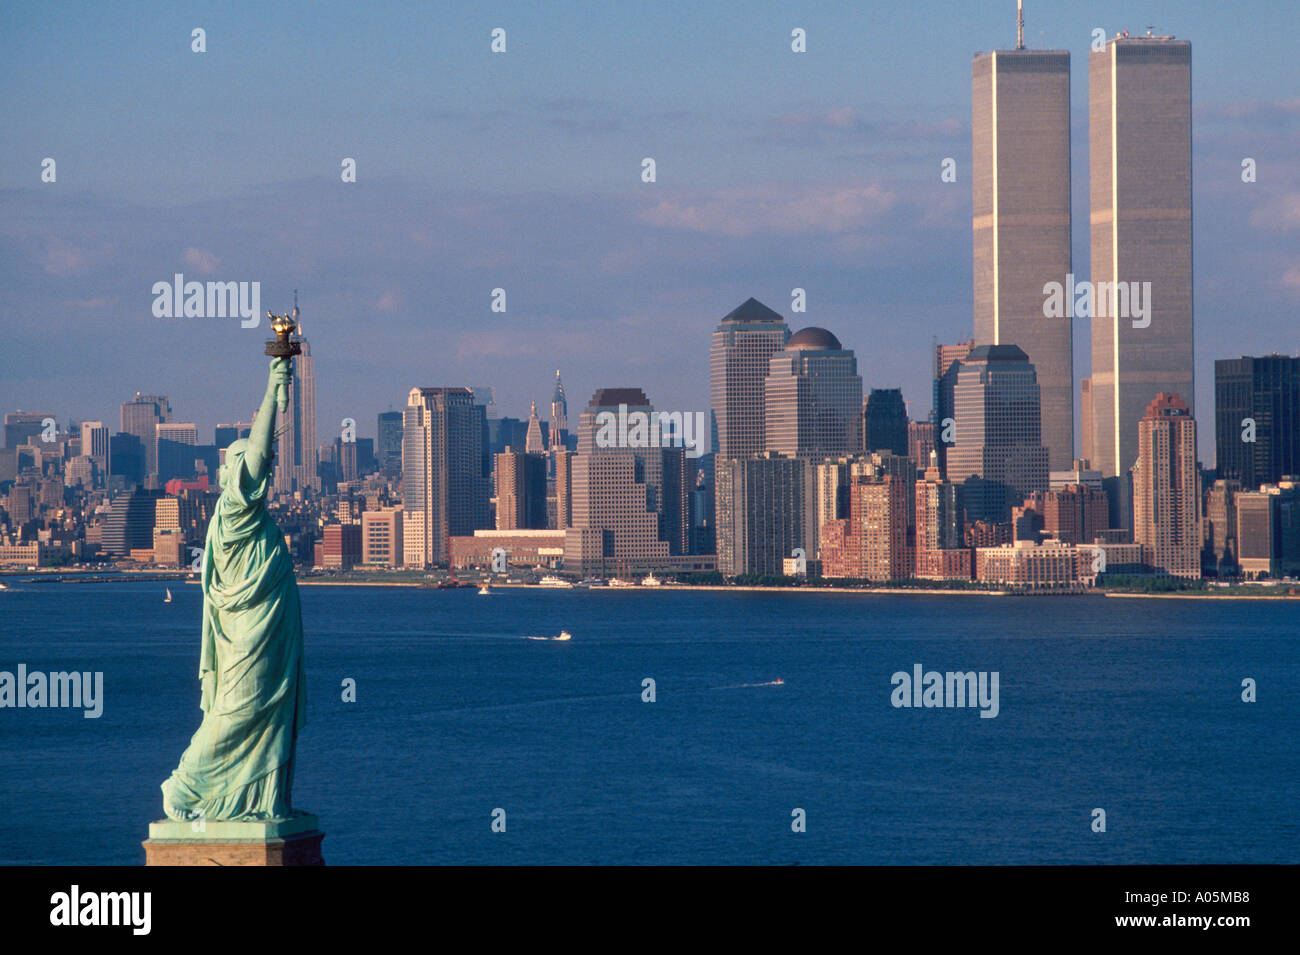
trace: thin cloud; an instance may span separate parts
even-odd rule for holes
[[[756,187],[733,188],[694,198],[664,200],[637,213],[638,220],[655,227],[729,236],[838,234],[856,230],[881,217],[894,206],[895,195],[878,185],[831,187],[793,187],[774,184]]]
[[[184,264],[195,269],[202,274],[212,274],[216,272],[222,262],[211,252],[193,247],[188,247],[183,253],[181,259]]]
[[[1249,221],[1252,226],[1263,230],[1285,232],[1300,229],[1300,191],[1284,194],[1278,199],[1260,207],[1252,212]]]

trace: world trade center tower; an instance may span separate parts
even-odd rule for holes
[[[1111,493],[1112,526],[1130,526],[1127,475],[1137,460],[1139,425],[1157,394],[1178,394],[1194,416],[1190,42],[1160,36],[1117,37],[1089,55],[1090,201],[1092,283],[1097,304],[1118,305],[1121,291],[1132,301],[1140,294],[1143,308],[1110,307],[1092,318],[1091,409],[1092,446],[1082,452],[1120,494]]]
[[[1045,284],[1066,282],[1071,269],[1070,59],[1068,51],[1026,49],[1021,41],[1015,49],[976,54],[972,64],[972,153],[974,336],[976,345],[1014,345],[1025,351],[1037,373],[1041,396],[1041,442],[1047,448],[1051,470],[1068,470],[1074,457],[1072,330],[1069,317],[1044,317]]]

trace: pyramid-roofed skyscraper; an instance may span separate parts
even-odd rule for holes
[[[782,316],[751,296],[724,317],[713,333],[710,355],[710,377],[712,416],[712,449],[718,457],[739,457],[765,450],[764,382],[768,374],[770,357],[784,348],[791,332]]]

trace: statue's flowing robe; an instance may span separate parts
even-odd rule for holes
[[[169,818],[223,820],[284,818],[292,814],[290,794],[297,733],[305,724],[305,682],[303,672],[301,609],[291,559],[279,529],[266,511],[265,499],[270,483],[269,471],[256,481],[248,474],[242,453],[227,453],[227,479],[208,527],[202,566],[203,611],[200,668],[202,722],[170,778],[162,784],[165,811]]]

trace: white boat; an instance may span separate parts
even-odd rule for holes
[[[9,589],[8,588],[8,586],[2,581],[0,581],[0,591]]]
[[[172,602],[172,596],[169,588],[165,588],[165,594],[164,603]]]
[[[572,588],[573,584],[569,581],[554,575],[548,575],[541,578],[539,585],[543,587],[562,588]]]
[[[571,640],[571,634],[566,630],[562,630],[559,635],[558,635],[551,639],[558,641],[566,641]]]
[[[655,577],[653,573],[649,573],[641,582],[641,586],[652,587],[657,587],[662,585],[662,581]]]
[[[478,595],[491,595],[492,592],[489,584],[485,583],[484,585],[480,587],[478,591]]]
[[[619,578],[612,578],[609,582],[608,586],[612,588],[628,588],[636,586],[634,582]]]

